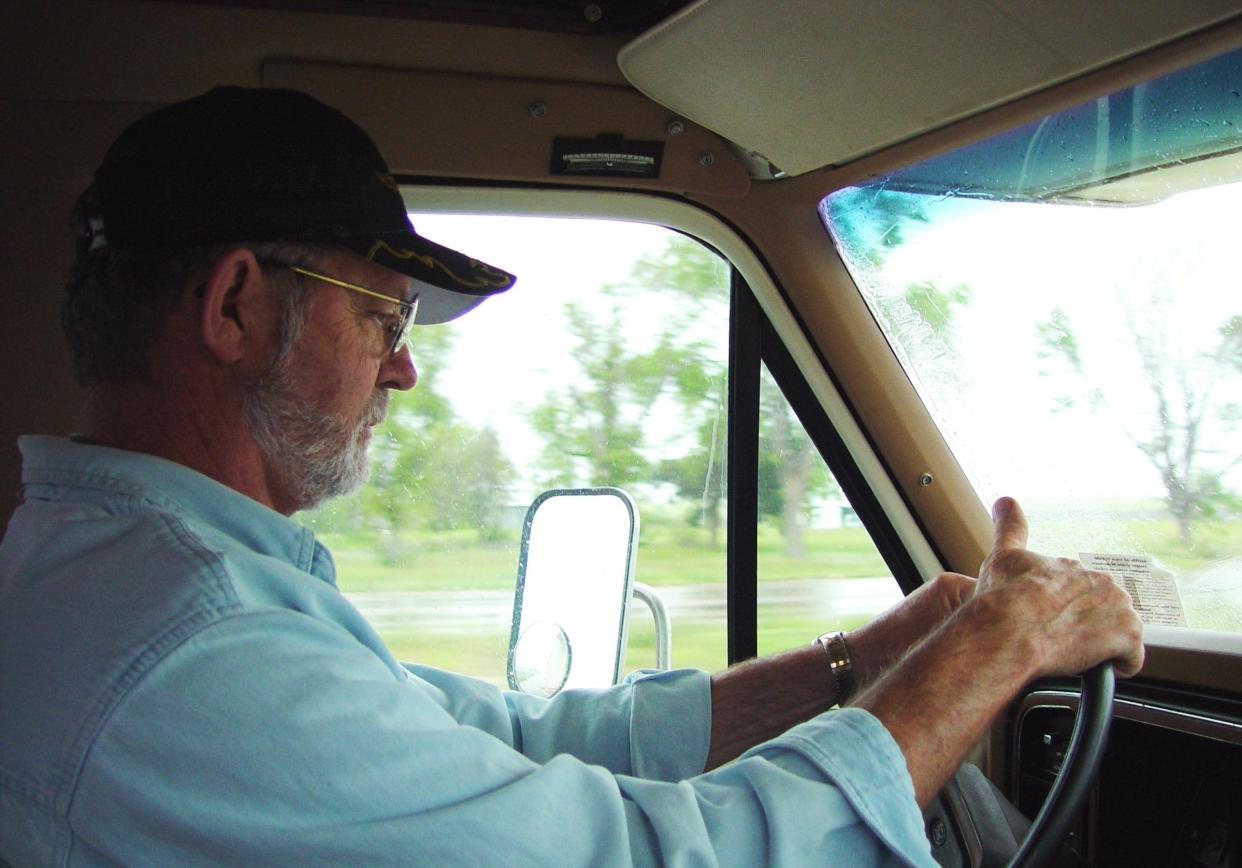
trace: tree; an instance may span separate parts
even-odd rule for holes
[[[574,339],[573,357],[583,378],[549,394],[531,414],[531,427],[545,439],[542,461],[549,485],[599,484],[624,485],[650,478],[653,471],[644,453],[644,423],[653,406],[672,380],[678,365],[684,363],[685,350],[674,345],[674,333],[666,328],[651,351],[641,352],[630,350],[623,315],[622,292],[616,287],[605,287],[604,294],[614,300],[606,312],[594,315],[582,304],[572,303],[565,305],[566,328]]]
[[[813,499],[839,493],[839,489],[818,452],[772,378],[766,375],[761,379],[760,400],[761,409],[760,428],[761,445],[758,478],[758,509],[760,514],[779,520],[786,556],[798,558],[805,556],[804,533]]]
[[[713,548],[719,546],[719,534],[722,522],[721,507],[726,491],[726,465],[727,443],[726,427],[719,413],[701,422],[696,430],[696,447],[677,458],[662,460],[657,470],[656,479],[674,484],[678,496],[693,505],[689,514],[689,523],[693,526],[703,526],[708,532],[708,545]]]
[[[685,454],[660,463],[658,478],[675,484],[678,495],[692,504],[691,522],[708,528],[710,545],[718,546],[722,504],[726,491],[726,426],[723,422],[727,359],[700,346],[683,345],[677,377],[677,395],[687,419],[696,420],[696,438]],[[835,486],[814,446],[770,377],[761,379],[760,434],[764,448],[760,451],[758,475],[758,507],[760,515],[778,522],[788,555],[801,558],[805,552],[803,537],[813,498],[829,495]],[[674,236],[658,254],[641,259],[634,269],[635,279],[680,295],[684,303],[684,321],[678,328],[685,330],[698,320],[719,322],[727,314],[727,295],[723,290],[729,275],[725,262],[686,237]]]
[[[1188,351],[1169,327],[1171,301],[1158,287],[1148,304],[1131,307],[1142,311],[1142,316],[1130,315],[1124,326],[1151,394],[1151,404],[1139,414],[1143,423],[1126,425],[1125,435],[1157,472],[1164,490],[1165,505],[1175,522],[1183,546],[1192,544],[1194,526],[1199,519],[1214,516],[1221,506],[1234,504],[1235,496],[1224,487],[1223,478],[1241,460],[1235,451],[1223,453],[1208,444],[1225,441],[1240,420],[1237,403],[1216,404],[1214,394],[1227,374],[1242,370],[1242,317],[1232,317],[1217,330],[1217,344],[1199,352]],[[1054,308],[1048,320],[1037,325],[1040,359],[1063,366],[1078,384],[1077,390],[1057,398],[1057,410],[1070,407],[1081,401],[1095,411],[1111,403],[1105,391],[1095,386],[1069,316],[1060,308]]]
[[[574,340],[573,353],[579,380],[546,396],[531,416],[532,426],[545,440],[541,462],[550,484],[626,484],[643,481],[672,483],[678,497],[690,504],[689,523],[707,529],[709,545],[718,546],[726,484],[726,406],[727,352],[717,325],[727,319],[729,265],[700,244],[682,236],[671,236],[660,251],[637,260],[625,282],[605,287],[602,294],[612,302],[605,308],[570,303],[565,309],[566,325]],[[761,394],[761,436],[765,444],[759,468],[759,513],[778,522],[789,553],[799,557],[804,553],[803,536],[813,499],[830,493],[833,484],[813,445],[769,377]],[[647,421],[662,399],[674,400],[683,422],[683,450],[676,457],[652,460]],[[652,347],[638,351],[628,339],[626,312],[637,307],[646,311],[660,303],[661,328]]]

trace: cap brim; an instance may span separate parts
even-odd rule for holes
[[[447,322],[469,311],[491,296],[509,289],[517,281],[515,276],[410,232],[399,235],[342,240],[338,242],[370,261],[412,278],[418,284],[419,302],[415,323],[421,325]]]

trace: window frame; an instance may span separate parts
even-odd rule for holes
[[[905,595],[942,571],[943,558],[933,545],[833,379],[822,355],[815,349],[766,265],[737,231],[703,208],[666,195],[477,182],[446,182],[443,178],[397,177],[409,212],[609,219],[658,224],[691,237],[720,254],[730,265],[728,444],[726,608],[728,665],[757,656],[757,575],[759,392],[760,363],[766,364],[797,417],[837,480]]]

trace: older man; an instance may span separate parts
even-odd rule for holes
[[[382,419],[391,391],[412,389],[417,376],[404,340],[409,324],[444,322],[513,284],[512,276],[416,236],[383,160],[365,134],[339,113],[299,93],[223,88],[140,119],[115,142],[78,207],[79,249],[63,312],[76,372],[89,394],[87,430],[73,439],[23,438],[25,502],[11,521],[0,552],[0,856],[15,864],[599,864],[928,863],[919,812],[1005,703],[1031,678],[1115,659],[1123,675],[1142,665],[1141,628],[1125,594],[1106,576],[1025,551],[1026,523],[1012,500],[997,503],[995,547],[978,581],[949,573],[864,629],[714,675],[685,671],[649,675],[610,690],[570,691],[549,702],[509,693],[441,670],[399,663],[338,591],[330,553],[287,516],[362,483],[371,428]],[[847,708],[832,711],[857,681],[865,687]]]

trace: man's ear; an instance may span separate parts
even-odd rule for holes
[[[267,345],[273,338],[278,307],[274,302],[261,269],[252,251],[245,248],[233,248],[222,255],[214,262],[197,292],[202,297],[197,326],[200,337],[206,350],[221,364],[234,365],[257,353],[264,359]]]

